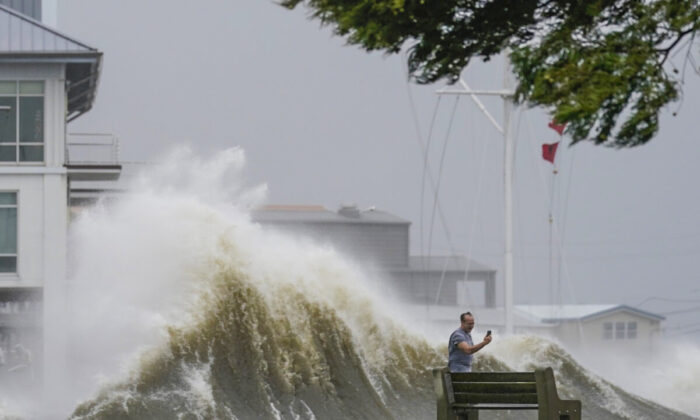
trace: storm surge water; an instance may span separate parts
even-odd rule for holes
[[[247,210],[257,203],[265,189],[244,190],[238,184],[244,155],[234,148],[205,163],[183,150],[140,180],[132,193],[117,202],[87,211],[75,222],[76,268],[73,295],[75,312],[74,365],[84,382],[77,387],[87,391],[97,384],[90,371],[101,374],[99,395],[75,409],[74,418],[240,418],[390,418],[393,412],[427,417],[432,411],[432,388],[428,367],[442,364],[442,356],[419,337],[411,336],[391,319],[373,297],[368,278],[358,268],[328,248],[292,240],[249,222]]]
[[[206,161],[181,148],[164,163],[143,175],[129,194],[112,203],[104,203],[83,212],[72,226],[70,368],[66,379],[65,418],[86,419],[427,419],[436,416],[431,368],[445,366],[446,350],[414,334],[396,309],[388,308],[389,296],[382,296],[376,279],[330,248],[285,237],[249,221],[249,210],[264,200],[265,187],[246,189],[242,181],[243,151],[231,148]],[[542,366],[553,366],[562,397],[582,399],[585,418],[607,419],[684,418],[681,414],[629,394],[585,371],[564,350],[552,343],[535,337],[510,337],[477,356],[476,370],[532,369]],[[535,418],[533,413],[525,413],[506,418]],[[503,414],[487,413],[482,418],[505,418]]]

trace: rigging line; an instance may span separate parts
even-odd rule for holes
[[[433,130],[441,101],[441,97],[438,96],[432,115],[427,139],[425,145],[421,142],[419,142],[423,156],[423,168],[421,180],[420,207],[420,249],[421,255],[424,255],[425,244],[424,237],[424,215],[425,193],[425,187],[426,175],[429,174],[432,183],[432,176],[429,167],[429,152],[432,141]],[[421,265],[425,273],[426,272],[425,261],[421,258]],[[415,114],[417,121],[417,115]]]
[[[563,209],[562,202],[564,199],[564,195],[562,192],[562,184],[560,175],[564,160],[563,151],[558,149],[559,156],[558,165],[554,166],[553,170],[556,186],[553,196],[555,201],[556,208],[553,212],[552,224],[557,224],[557,229],[562,230],[561,223]],[[556,264],[556,274],[554,279],[555,289],[555,299],[561,306],[562,302],[562,290],[561,267],[561,253],[558,253],[554,258],[553,264]],[[557,248],[563,247],[562,235],[561,234],[556,238],[557,242]],[[564,141],[563,134],[560,133],[558,143],[561,145]],[[555,218],[554,213],[556,213],[556,220]],[[556,157],[554,162],[557,162]]]
[[[466,259],[464,278],[465,284],[467,284],[470,269],[472,262],[472,255],[475,235],[474,234],[478,210],[478,202],[479,204],[483,185],[483,175],[485,171],[486,161],[486,153],[490,147],[491,141],[487,141],[482,148],[481,163],[477,177],[477,191],[472,210],[472,217],[470,229],[471,234]],[[438,296],[440,294],[444,279],[442,276],[438,289]],[[473,304],[471,297],[468,293],[467,295],[468,303]]]
[[[423,167],[421,183],[420,206],[420,221],[419,226],[420,248],[420,254],[423,255],[424,247],[425,243],[424,238],[424,217],[423,213],[424,207],[425,180],[427,173],[431,186],[434,190],[434,183],[428,161],[429,150],[431,142],[433,130],[441,101],[441,96],[438,96],[433,112],[429,129],[427,141],[427,145],[424,144],[417,111],[410,86],[409,80],[410,80],[407,70],[404,74],[406,77],[406,88],[412,115],[417,134],[417,141],[423,160]],[[425,259],[421,257],[421,267],[424,273],[427,273]],[[442,222],[447,231],[446,223],[442,214],[441,206],[439,207]],[[445,232],[449,243],[449,232]]]
[[[564,271],[565,277],[568,281],[570,296],[572,302],[575,303],[578,301],[573,280],[570,274],[568,265],[564,249],[560,241],[559,248],[562,264],[562,268]],[[529,136],[528,136],[531,146],[534,139],[532,123],[528,114],[526,118]],[[585,338],[582,322],[579,318],[577,321],[579,329],[579,334],[582,339]],[[543,189],[546,193],[545,183],[541,168],[539,164],[538,171]],[[558,235],[558,231],[555,224],[554,229],[555,235]],[[537,150],[535,146],[532,150]]]
[[[681,299],[669,298],[653,296],[645,299],[636,305],[634,306],[641,306],[647,303],[648,302],[656,300],[670,302],[679,302],[696,303],[700,303],[700,299]]]
[[[551,220],[551,213],[553,198],[553,180],[551,183],[551,189],[547,189],[547,183],[542,169],[542,165],[535,164],[540,181],[541,189],[544,193],[544,197],[550,205],[549,212],[549,216]],[[551,305],[553,300],[552,279],[551,280],[552,272],[551,262],[552,238],[552,223],[548,221],[550,236],[548,243],[550,255],[549,259],[550,263],[548,274],[549,275],[547,287],[549,295],[549,301]],[[535,137],[531,121],[528,115],[526,115],[526,119],[528,132],[528,140],[532,149],[536,151],[539,149],[533,143]],[[537,162],[537,154],[535,154],[535,162]],[[525,258],[524,254],[522,258]]]
[[[683,67],[681,74],[681,81],[684,82],[685,80],[685,73],[688,61],[689,61],[688,57],[691,55],[692,49],[692,42],[695,36],[695,32],[693,32],[689,41],[688,49],[686,53],[686,56],[684,60]]]
[[[547,183],[544,175],[542,169],[542,165],[535,164],[536,169],[540,180],[541,192],[545,200],[551,200],[547,190]],[[535,137],[533,133],[534,132],[531,121],[528,114],[526,114],[527,129],[528,137],[528,141],[530,142],[531,150],[537,151],[537,146],[532,143]],[[537,162],[537,153],[534,154],[535,162]]]
[[[700,329],[696,329],[694,330],[688,331],[675,334],[668,335],[668,337],[673,337],[687,335],[693,334],[700,333]]]
[[[700,75],[700,69],[699,69],[695,60],[692,54],[688,56],[688,57],[693,67],[692,67],[696,74]]]
[[[522,267],[522,277],[526,284],[528,279],[525,273],[526,269],[525,259],[523,257],[525,254],[524,245],[523,241],[518,241],[517,244],[520,250],[520,254],[518,258]],[[515,133],[514,143],[516,146],[519,142],[520,144],[519,137],[521,126],[523,111],[523,107],[518,107],[518,116]],[[517,200],[514,204],[515,209],[518,209],[521,202],[518,188],[514,188]],[[522,221],[522,215],[520,211],[515,211],[516,216],[518,219],[518,225],[515,227],[519,228],[524,225]],[[527,299],[528,302],[532,302],[532,297],[529,293],[532,289],[527,287],[524,289],[528,292]],[[515,174],[518,165],[514,165],[514,177],[517,183],[518,178]],[[515,157],[517,157],[516,153]]]
[[[663,315],[670,315],[694,312],[700,311],[700,306],[696,307],[694,307],[680,310],[664,312],[661,312],[658,314]]]
[[[473,235],[476,219],[477,205],[480,201],[481,181],[486,159],[485,156],[488,144],[484,144],[482,147],[482,165],[477,176],[477,192],[472,211],[472,222],[470,228],[471,235],[470,240],[470,246],[467,253],[465,261],[465,268],[463,280],[464,290],[467,305],[470,307],[474,307],[474,302],[471,291],[469,289],[468,284],[469,273],[471,266],[471,247],[473,244],[475,234]],[[474,122],[469,120],[470,113],[466,112],[467,118],[465,118],[467,132],[469,132],[470,124]],[[484,292],[484,305],[488,303],[486,289]],[[441,291],[443,284],[443,279],[441,276],[441,281],[438,290]],[[478,133],[474,138],[482,138]],[[476,155],[476,150],[471,150],[472,154]],[[476,145],[476,142],[471,142],[472,147]],[[453,253],[457,259],[458,258],[457,254]],[[459,304],[459,299],[457,301]]]
[[[695,326],[700,325],[700,322],[690,322],[692,323],[683,324],[679,324],[675,326],[669,327],[671,326],[668,326],[664,328],[666,331],[673,330],[677,331],[695,327]]]
[[[444,138],[440,161],[438,170],[437,181],[434,192],[433,206],[428,233],[428,256],[430,259],[432,248],[432,240],[436,210],[439,198],[439,191],[440,189],[448,141],[450,136],[457,107],[460,97],[457,96],[454,103],[448,125],[447,131]],[[435,298],[439,300],[439,293]],[[444,276],[441,279],[440,283],[442,283]]]
[[[554,304],[554,291],[555,289],[553,279],[553,248],[552,244],[553,240],[553,212],[555,197],[555,191],[556,173],[553,169],[552,175],[550,175],[550,198],[548,219],[549,235],[549,267],[548,274],[550,298],[549,300],[550,304]],[[555,166],[553,162],[551,166]]]
[[[423,236],[423,217],[424,183],[426,175],[432,189],[435,190],[435,182],[432,176],[427,158],[428,151],[422,141],[419,122],[415,105],[408,81],[406,85],[415,126],[418,134],[417,141],[422,154],[425,158],[424,164],[423,181],[423,186],[421,194],[421,217],[420,228],[421,254],[423,254],[424,239]],[[451,236],[445,215],[442,209],[442,206],[438,198],[437,205],[438,213],[446,238],[452,254],[457,254]],[[437,100],[429,130],[429,138],[432,138],[433,127],[435,122],[440,101],[440,95]],[[426,259],[421,258],[421,266],[424,272],[427,276],[427,271],[425,263]]]
[[[561,203],[562,195],[560,191],[560,186],[558,175],[559,171],[556,162],[561,164],[562,154],[560,151],[558,161],[555,156],[552,163],[551,188],[550,193],[549,228],[549,260],[550,280],[552,296],[552,303],[558,302],[560,306],[562,300],[561,291],[561,253],[558,254],[558,258],[554,257],[553,246],[554,240],[553,233],[555,222],[554,212],[556,204],[556,211],[561,212]],[[556,280],[554,277],[554,265],[556,259],[557,265],[557,270],[558,274]],[[560,134],[557,144],[562,143],[564,136]],[[559,237],[558,247],[559,249],[562,245]]]
[[[700,251],[686,251],[688,252],[665,254],[621,254],[609,255],[611,254],[603,255],[570,255],[568,259],[578,260],[580,265],[588,262],[592,263],[598,260],[610,260],[644,258],[658,258],[681,257],[700,255]],[[548,260],[548,255],[527,254],[521,257],[525,259],[536,260]],[[497,256],[501,254],[494,252],[480,252],[479,255],[490,256]]]
[[[633,243],[637,244],[641,242],[653,242],[657,243],[661,241],[668,241],[677,240],[692,239],[700,237],[700,233],[690,233],[685,235],[662,236],[630,239],[608,240],[584,240],[569,242],[569,246],[594,246],[606,244],[620,244]],[[513,243],[518,242],[533,247],[543,247],[547,246],[547,242],[539,241],[520,240]],[[483,241],[495,244],[501,244],[503,240],[494,238],[485,238]]]
[[[494,127],[499,133],[503,134],[504,132],[503,128],[497,123],[493,117],[488,111],[481,101],[474,93],[468,94],[478,107],[490,121]],[[471,91],[471,89],[464,79],[460,78],[459,83],[463,86],[466,91]]]
[[[522,231],[520,227],[525,225],[522,219],[522,212],[518,211],[520,204],[524,201],[520,199],[520,188],[512,188],[515,195],[513,202],[513,206],[516,211],[512,212],[514,213],[518,223],[514,226],[516,230],[517,228],[519,235]],[[528,278],[525,273],[527,265],[525,263],[525,259],[521,256],[525,255],[525,250],[523,245],[523,241],[518,241],[517,244],[521,253],[518,256],[518,261],[522,269],[520,277],[524,283],[528,283]],[[518,107],[518,116],[513,144],[516,145],[520,143],[519,138],[520,129],[522,121],[523,111],[523,107]],[[525,287],[527,294],[527,302],[532,302],[532,298],[529,287]],[[516,175],[517,165],[513,165],[513,175],[515,182],[519,181]],[[514,159],[517,159],[517,154],[514,154]]]
[[[571,192],[571,187],[572,177],[576,153],[577,149],[573,149],[571,155],[571,159],[569,165],[568,177],[566,191],[566,197],[564,201],[563,209],[560,208],[560,210],[563,214],[561,224],[561,229],[560,244],[562,248],[565,246],[565,236],[567,223],[569,204],[569,200]],[[561,254],[558,269],[558,278],[561,283]]]

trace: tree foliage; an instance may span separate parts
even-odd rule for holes
[[[517,81],[516,100],[549,109],[557,121],[569,123],[567,130],[574,142],[585,140],[616,147],[629,147],[647,143],[658,130],[659,113],[663,107],[678,98],[687,63],[696,72],[700,71],[692,55],[696,33],[700,27],[700,0],[536,0],[524,1],[502,0],[282,0],[281,4],[291,9],[304,4],[311,12],[311,16],[334,28],[335,33],[368,51],[398,52],[408,46],[408,67],[411,77],[419,83],[432,83],[442,79],[454,83],[473,57],[486,59],[508,50]],[[669,58],[682,52],[680,70],[669,63]]]

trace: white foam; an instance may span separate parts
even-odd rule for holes
[[[686,413],[691,415],[700,417],[700,403],[697,398],[700,394],[700,347],[690,343],[682,343],[670,341],[664,341],[650,356],[642,359],[625,357],[625,355],[608,354],[603,357],[596,357],[592,355],[584,357],[585,365],[597,372],[604,374],[605,378],[629,392],[633,393],[660,404]]]
[[[247,210],[261,199],[264,187],[244,189],[240,179],[245,157],[240,149],[230,149],[208,160],[197,157],[185,149],[177,149],[164,164],[139,177],[130,194],[109,206],[103,205],[87,211],[75,222],[72,231],[75,267],[71,282],[74,302],[73,359],[80,361],[80,399],[89,396],[100,384],[96,377],[109,378],[110,382],[128,378],[137,367],[144,349],[160,346],[167,337],[167,326],[186,328],[204,309],[200,298],[207,290],[217,272],[235,272],[252,281],[271,307],[288,305],[289,292],[302,294],[308,301],[331,307],[353,332],[352,336],[369,373],[380,370],[388,357],[384,339],[393,324],[387,318],[376,315],[379,310],[368,288],[369,279],[357,266],[341,257],[332,249],[306,241],[295,240],[250,222]],[[213,399],[205,371],[202,367],[186,373],[195,411],[211,406]],[[284,311],[305,348],[313,349],[314,334],[303,314]],[[271,395],[269,403],[275,416],[282,415]],[[328,372],[318,371],[316,377],[329,383]],[[252,337],[261,344],[265,337]]]

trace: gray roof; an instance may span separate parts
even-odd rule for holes
[[[96,49],[69,37],[7,6],[0,5],[0,63],[66,63],[66,72],[68,100],[68,121],[74,119],[91,108],[95,97],[101,62],[102,53]]]
[[[36,52],[51,53],[94,53],[98,51],[81,42],[71,38],[9,7],[0,4],[0,51],[4,54],[9,52],[20,53]]]
[[[42,16],[42,0],[0,0],[0,5],[4,5],[14,9],[20,12],[25,15],[29,16],[37,20],[41,20]]]
[[[255,210],[252,215],[252,219],[257,222],[285,224],[290,223],[327,224],[399,224],[410,225],[410,222],[406,220],[389,213],[371,208],[362,211],[355,206],[343,206],[336,212],[328,210],[322,206],[312,205],[268,205]]]
[[[600,317],[616,312],[629,312],[644,317],[660,321],[666,319],[663,316],[635,308],[627,305],[615,304],[582,304],[578,305],[516,305],[514,309],[522,315],[547,323],[551,323],[563,321],[580,321],[592,319]]]
[[[410,256],[409,263],[411,271],[430,272],[442,272],[443,270],[447,272],[465,272],[468,267],[469,272],[495,272],[495,269],[473,260],[470,260],[464,256],[456,255],[458,256]]]

